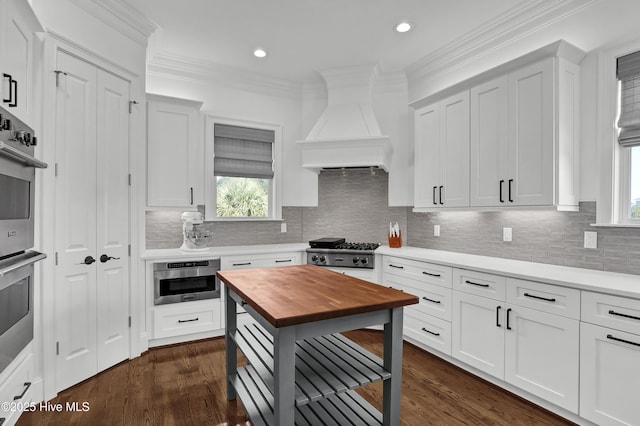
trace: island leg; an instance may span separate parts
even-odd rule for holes
[[[236,301],[230,296],[231,290],[225,285],[225,332],[226,364],[227,384],[226,388],[228,400],[236,400],[236,390],[232,383],[237,379],[237,345],[231,336],[235,334],[237,326],[236,309]]]
[[[293,327],[277,328],[274,334],[274,420],[276,425],[293,425],[295,416],[295,331]]]
[[[391,373],[391,377],[383,383],[383,425],[388,426],[394,426],[400,424],[400,399],[402,376],[402,354],[403,342],[402,338],[403,332],[403,307],[391,309],[391,322],[384,324],[383,351],[383,365],[385,369]]]

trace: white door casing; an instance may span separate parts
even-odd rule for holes
[[[129,309],[129,275],[128,242],[129,238],[128,139],[128,83],[60,50],[57,55],[57,68],[67,74],[60,78],[56,96],[56,162],[59,166],[56,181],[56,233],[55,237],[58,260],[55,288],[55,332],[57,344],[56,390],[65,389],[128,357],[129,351],[128,315]],[[103,263],[99,260],[101,253],[116,258]],[[90,264],[83,263],[89,255],[96,261]]]

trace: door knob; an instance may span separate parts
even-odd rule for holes
[[[88,256],[86,257],[85,257],[84,261],[79,264],[83,264],[90,265],[96,261],[92,256]]]
[[[100,256],[100,260],[103,264],[104,263],[108,261],[113,259],[116,260],[121,259],[118,257],[112,257],[105,254],[103,254]]]

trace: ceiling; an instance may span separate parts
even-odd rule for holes
[[[460,40],[482,27],[489,27],[529,1],[518,0],[271,0],[182,0],[123,0],[158,26],[150,41],[150,58],[165,56],[224,66],[291,82],[302,83],[319,79],[318,70],[376,63],[383,72],[402,71],[426,56]],[[394,26],[405,19],[413,24],[412,32],[401,34],[394,31]],[[254,57],[252,53],[259,46],[267,51],[267,56],[261,59]]]

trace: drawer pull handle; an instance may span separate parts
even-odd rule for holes
[[[640,317],[630,315],[616,312],[612,310],[610,310],[607,312],[611,315],[619,316],[636,320],[640,320]]]
[[[275,263],[285,263],[292,262],[292,259],[286,259],[282,260],[275,260]]]
[[[438,304],[442,303],[440,302],[442,301],[430,299],[426,297],[422,297],[423,300]]]
[[[422,274],[435,277],[441,277],[441,274],[436,274],[423,271]]]
[[[606,336],[608,339],[620,342],[637,346],[640,346],[640,343],[638,343],[622,339],[618,338],[615,337],[610,334],[606,334],[608,335]]]
[[[178,323],[182,323],[195,322],[199,320],[199,317],[196,317],[196,318],[185,320],[178,320]]]
[[[20,395],[16,396],[14,396],[14,401],[21,399],[22,399],[30,387],[31,386],[31,382],[24,382],[24,384],[23,384],[25,387],[23,391]]]
[[[405,267],[396,265],[390,264],[389,264],[389,267],[400,269],[405,269],[403,268]]]
[[[251,265],[251,262],[246,262],[242,263],[233,263],[232,266],[244,266]]]
[[[440,333],[433,332],[423,327],[422,330],[423,331],[431,334],[435,336],[440,336]]]
[[[501,325],[499,321],[500,319],[500,313],[501,307],[499,304],[496,309],[496,325],[497,327],[501,327]]]
[[[466,280],[465,283],[473,285],[487,288],[491,286],[488,284],[484,284],[473,282],[469,280]]]
[[[512,310],[512,308],[508,308],[506,312],[506,326],[507,330],[512,330],[512,328],[510,326],[510,313]]]
[[[556,302],[556,299],[554,298],[547,298],[539,296],[528,294],[530,293],[524,293],[524,296],[532,298],[546,301],[551,302]]]

